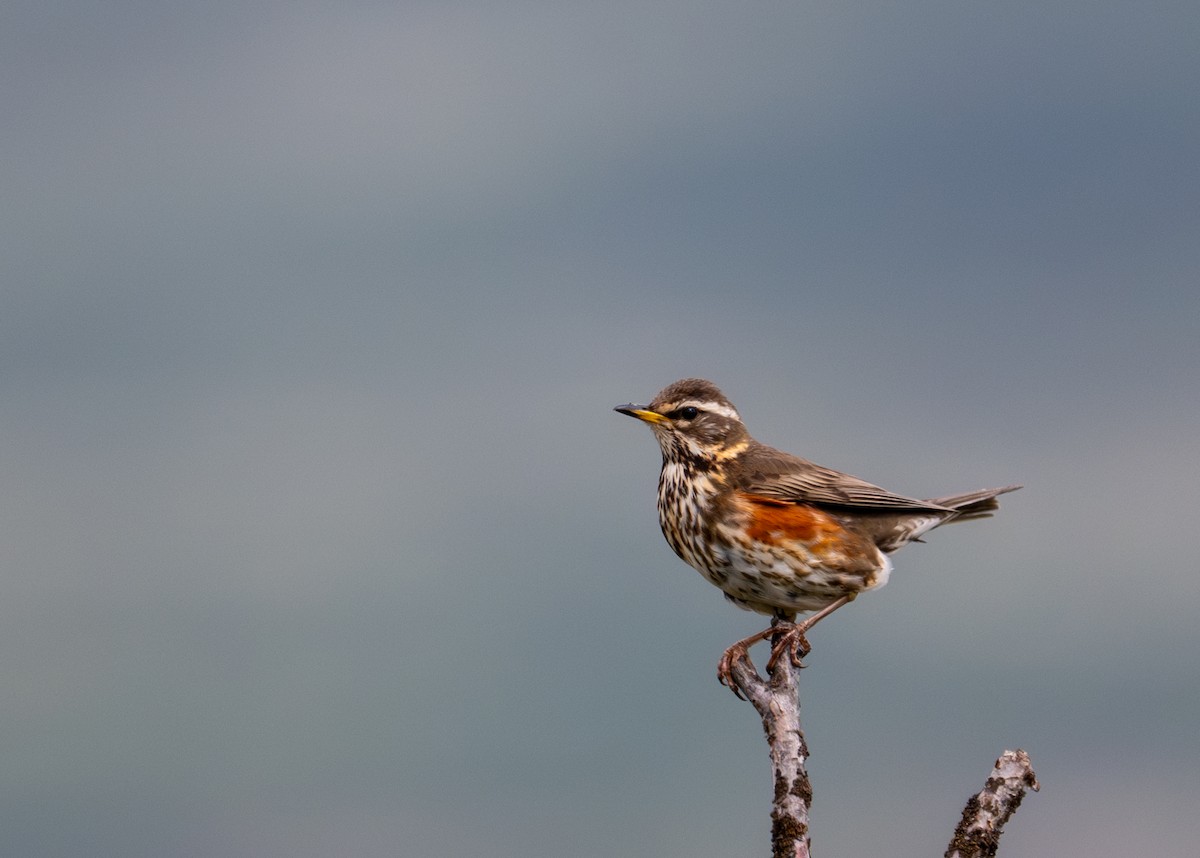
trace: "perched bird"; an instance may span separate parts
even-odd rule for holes
[[[774,617],[771,627],[731,645],[717,668],[720,681],[736,691],[731,670],[754,643],[775,636],[769,668],[786,652],[795,664],[811,649],[804,635],[814,624],[862,593],[885,585],[892,568],[889,554],[941,524],[987,517],[998,508],[996,496],[1021,488],[1016,485],[924,500],[897,495],[862,480],[763,445],[751,437],[732,403],[708,380],[692,378],[677,381],[658,393],[649,405],[620,405],[615,410],[646,422],[653,431],[662,451],[657,506],[663,536],[677,555],[725,593],[725,597],[740,607]],[[815,612],[797,624],[797,614]]]

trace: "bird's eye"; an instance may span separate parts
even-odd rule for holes
[[[697,417],[699,411],[696,407],[688,406],[670,412],[667,416],[673,419],[691,420]]]

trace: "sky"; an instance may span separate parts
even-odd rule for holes
[[[818,626],[800,689],[814,791],[812,834],[816,855],[941,855],[962,807],[1005,747],[1027,749],[1042,785],[1009,824],[1001,855],[1192,855],[1200,757],[1200,589],[1194,532],[1200,469],[1200,8],[1194,2],[632,3],[16,2],[0,12],[0,623],[0,855],[49,856],[708,856],[767,854],[770,772],[757,715],[715,681],[721,650],[761,627],[669,552],[653,512],[659,452],[646,428],[610,410],[687,375],[714,379],[761,440],[908,495],[929,496],[1023,482],[994,519],[937,531],[897,554],[891,581]]]

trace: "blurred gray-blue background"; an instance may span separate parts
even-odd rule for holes
[[[940,531],[897,555],[892,581],[817,628],[802,690],[815,790],[813,841],[819,855],[940,855],[965,801],[1006,746],[1027,748],[1044,787],[1012,821],[1002,855],[1192,855],[1200,790],[1197,505],[1200,468],[1200,10],[1194,2],[635,3],[9,2],[0,14],[0,533],[0,853],[13,856],[720,856],[766,854],[770,783],[757,716],[715,682],[715,662],[726,644],[760,627],[669,553],[654,519],[658,451],[647,429],[609,410],[690,374],[720,383],[760,439],[907,494],[930,495],[1023,481],[994,520]]]

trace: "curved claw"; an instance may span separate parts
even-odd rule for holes
[[[748,644],[744,641],[739,641],[725,650],[718,664],[718,678],[720,683],[729,688],[740,700],[746,700],[742,693],[733,676],[733,666],[739,661],[744,660],[749,664]]]
[[[802,658],[811,652],[811,647],[804,633],[804,624],[792,626],[784,631],[782,635],[777,640],[773,642],[771,655],[767,663],[767,671],[771,672],[782,656],[786,653],[792,665],[797,668],[805,668]]]
[[[784,631],[785,636],[792,634],[796,627],[788,622],[786,630],[783,623],[777,623],[762,631],[738,641],[726,649],[718,663],[718,678],[721,684],[729,688],[740,699],[746,700],[733,676],[733,666],[740,661],[745,661],[753,672],[754,666],[749,660],[749,648],[756,643],[768,639],[780,631]],[[768,668],[775,663],[775,652],[779,645],[778,642],[773,648]],[[807,640],[803,651],[807,655]],[[794,652],[792,656],[795,662],[797,658]],[[799,636],[803,640],[803,633]]]

